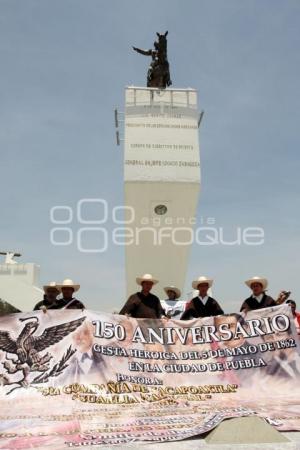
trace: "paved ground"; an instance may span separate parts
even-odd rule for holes
[[[158,448],[161,450],[189,450],[204,449],[204,448],[212,450],[300,450],[300,432],[286,432],[281,434],[287,438],[290,441],[286,443],[274,444],[275,443],[267,444],[207,444],[204,438],[195,438],[177,442],[157,444],[158,443],[146,444],[141,443],[132,445],[112,446],[101,446],[85,447],[83,448],[94,449],[113,450],[130,449],[153,450]]]

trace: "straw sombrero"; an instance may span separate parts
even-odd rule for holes
[[[192,285],[193,289],[197,290],[199,284],[206,283],[211,287],[213,283],[213,279],[208,278],[204,276],[200,276],[198,279],[194,280],[193,279]]]
[[[164,287],[164,290],[167,295],[168,295],[168,291],[172,291],[175,292],[176,296],[176,298],[178,298],[181,296],[181,292],[180,289],[179,289],[174,286],[168,286]]]
[[[63,280],[62,284],[59,284],[58,287],[60,290],[64,287],[72,287],[74,290],[74,292],[78,291],[80,289],[80,285],[78,284],[74,284],[73,280],[69,279],[64,279],[66,280]]]
[[[149,281],[153,283],[153,284],[157,284],[158,282],[158,280],[154,279],[151,274],[145,274],[141,277],[137,277],[136,279],[136,283],[139,285],[140,285],[145,281]]]
[[[251,285],[254,283],[260,283],[263,287],[264,291],[267,287],[268,285],[268,280],[266,278],[258,277],[260,276],[255,276],[245,281],[245,283],[251,290]]]
[[[59,292],[60,292],[60,288],[58,284],[56,282],[52,281],[51,283],[50,281],[48,285],[44,285],[43,288],[44,292],[45,292],[50,288],[55,289]]]

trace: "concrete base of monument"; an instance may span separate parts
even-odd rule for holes
[[[228,419],[223,421],[213,430],[206,436],[205,440],[207,444],[255,444],[278,443],[287,443],[289,440],[264,420],[256,416],[249,417],[244,417]]]

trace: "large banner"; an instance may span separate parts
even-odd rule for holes
[[[188,321],[135,319],[123,316],[90,311],[62,310],[9,315],[0,319],[0,449],[20,449],[42,447],[59,449],[92,445],[107,445],[146,441],[171,441],[183,439],[209,431],[225,418],[256,414],[264,418],[279,430],[300,430],[300,362],[298,338],[289,306],[284,305],[250,312],[245,316],[234,314]]]

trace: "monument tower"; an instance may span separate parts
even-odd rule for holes
[[[196,221],[195,217],[200,187],[200,164],[198,130],[201,117],[198,111],[197,93],[195,89],[184,89],[170,88],[171,82],[167,57],[167,34],[158,34],[158,40],[154,44],[155,50],[142,50],[132,47],[139,53],[152,57],[147,77],[147,87],[128,86],[125,91],[124,134],[124,171],[126,219],[126,278],[128,295],[138,289],[135,282],[136,277],[144,273],[150,273],[160,281],[153,291],[162,298],[166,295],[162,288],[167,285],[175,285],[182,290],[184,286],[190,248],[193,241],[193,229]],[[116,111],[116,125],[118,126],[118,115]]]

